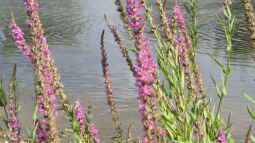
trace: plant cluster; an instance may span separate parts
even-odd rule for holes
[[[199,41],[197,23],[197,18],[198,0],[190,0],[184,3],[184,7],[189,15],[186,21],[183,10],[179,1],[175,0],[171,3],[171,9],[169,10],[167,1],[155,0],[155,5],[151,5],[147,0],[126,0],[126,7],[125,9],[120,0],[116,0],[115,2],[126,30],[134,44],[134,50],[132,50],[134,58],[130,56],[130,48],[125,45],[118,33],[118,31],[105,16],[106,23],[128,66],[133,75],[134,83],[138,90],[138,95],[137,97],[139,105],[138,110],[141,117],[142,129],[142,137],[137,137],[133,138],[129,129],[127,130],[128,134],[126,137],[120,120],[113,94],[109,72],[109,65],[107,59],[106,48],[104,44],[104,30],[101,35],[101,45],[100,49],[102,58],[101,63],[106,92],[106,99],[109,106],[115,131],[115,135],[111,138],[113,143],[234,143],[232,136],[230,118],[226,123],[221,116],[221,109],[224,97],[228,95],[228,77],[231,72],[230,57],[226,65],[222,64],[212,55],[210,55],[220,68],[222,74],[221,81],[217,82],[212,76],[212,81],[215,86],[219,100],[219,104],[214,108],[210,108],[210,100],[203,85],[203,82],[196,56]],[[18,116],[20,110],[15,93],[16,85],[16,65],[14,66],[7,93],[4,91],[2,81],[0,85],[0,105],[3,110],[2,120],[3,124],[0,129],[0,142],[13,143],[60,143],[64,142],[87,143],[100,143],[98,131],[89,115],[82,106],[78,99],[73,104],[69,101],[63,89],[63,84],[60,79],[60,75],[48,46],[47,40],[44,35],[43,27],[40,20],[39,11],[39,4],[34,0],[24,0],[24,5],[27,15],[26,23],[30,31],[30,40],[25,40],[23,31],[16,23],[14,16],[10,19],[9,28],[16,46],[21,52],[31,63],[34,73],[35,95],[35,110],[32,118],[33,124],[33,128],[27,133],[23,133]],[[225,0],[223,7],[223,16],[217,18],[224,31],[226,44],[226,51],[229,56],[232,49],[232,37],[236,23],[236,19],[232,12],[231,5],[233,1]],[[58,129],[56,118],[58,114],[63,111],[69,126],[63,130]],[[255,142],[255,138],[251,136],[251,128],[250,128],[245,139],[245,143]],[[255,114],[249,106],[248,111],[251,117],[255,119]],[[244,96],[255,104],[254,99],[247,95]],[[159,14],[159,22],[153,15],[154,12]],[[151,37],[157,42],[150,42]]]

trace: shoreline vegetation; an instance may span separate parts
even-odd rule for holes
[[[197,52],[199,39],[197,22],[199,18],[198,13],[199,0],[190,0],[183,2],[176,0],[171,0],[171,8],[169,0],[156,0],[153,5],[147,0],[125,0],[127,7],[123,6],[122,1],[114,0],[124,27],[129,37],[121,37],[115,25],[105,15],[105,19],[108,29],[102,31],[100,44],[102,77],[105,85],[105,96],[112,118],[114,131],[107,131],[115,134],[109,139],[114,143],[234,143],[231,127],[231,113],[227,121],[221,116],[223,100],[228,94],[229,77],[232,69],[230,62],[230,58],[232,50],[232,37],[239,21],[232,11],[232,0],[222,0],[222,14],[215,18],[224,32],[227,61],[226,65],[222,64],[216,57],[208,53],[211,58],[218,66],[221,72],[221,79],[217,81],[211,77],[219,102],[212,108],[212,104],[205,88],[197,58]],[[105,143],[100,138],[100,133],[90,115],[92,109],[83,107],[80,100],[70,101],[64,91],[61,77],[50,50],[39,15],[39,3],[34,0],[23,0],[24,7],[27,15],[25,22],[29,29],[30,33],[24,33],[15,20],[15,15],[11,14],[9,29],[12,34],[12,38],[20,52],[30,61],[34,74],[34,88],[35,92],[34,103],[34,112],[32,116],[32,126],[26,133],[18,118],[20,111],[19,101],[16,95],[16,76],[17,66],[14,65],[7,92],[4,90],[2,80],[0,84],[0,107],[3,111],[0,120],[0,142],[9,143],[60,143],[64,142],[77,143]],[[104,43],[105,33],[110,32],[119,48],[120,52],[133,76],[134,84],[137,88],[137,110],[140,115],[140,121],[142,129],[140,137],[132,134],[131,125],[127,128],[123,128],[123,123],[121,119],[113,93],[110,74],[111,67],[108,61],[107,48]],[[250,39],[254,41],[254,14],[249,0],[242,0],[250,34]],[[250,126],[244,139],[243,143],[255,143],[255,139],[252,133],[252,126]],[[64,115],[67,122],[64,129],[58,128],[57,119],[60,113]],[[255,119],[255,113],[251,107],[247,107],[247,112],[251,117],[251,119]],[[255,104],[255,100],[246,93],[243,97],[253,104]],[[125,38],[133,42],[134,47],[127,47],[124,42]],[[155,14],[157,12],[159,20],[156,21]],[[151,36],[156,42],[150,41]],[[186,11],[187,17],[183,16]]]

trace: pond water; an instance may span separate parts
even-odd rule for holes
[[[103,17],[105,13],[111,20],[118,27],[122,37],[126,36],[114,4],[114,0],[110,1],[100,0],[45,0],[40,2],[41,6],[41,16],[49,43],[51,49],[65,85],[65,89],[72,99],[80,98],[85,106],[92,104],[93,106],[95,120],[99,129],[101,129],[102,138],[107,142],[106,137],[112,135],[109,131],[111,128],[111,122],[105,99],[103,81],[101,72],[99,44],[101,30],[106,29]],[[255,72],[255,49],[251,48],[247,42],[248,36],[241,8],[239,3],[234,4],[236,14],[239,19],[238,30],[233,39],[234,45],[231,57],[232,73],[230,77],[229,94],[225,99],[224,110],[224,115],[232,111],[232,119],[234,131],[234,136],[239,143],[243,138],[248,126],[252,123],[246,112],[247,101],[243,97],[243,91],[251,94],[255,93],[254,70]],[[27,30],[24,24],[25,16],[22,3],[15,0],[0,0],[0,77],[6,81],[9,77],[12,65],[16,62],[18,69],[17,78],[19,87],[17,92],[20,99],[21,104],[24,108],[23,113],[25,114],[21,118],[26,119],[30,116],[32,108],[33,78],[31,64],[20,53],[15,47],[11,39],[7,25],[11,11],[15,16],[18,24]],[[206,89],[212,99],[216,99],[215,92],[210,79],[211,74],[218,80],[220,76],[220,70],[207,54],[210,53],[214,55],[224,63],[226,63],[226,57],[223,32],[216,22],[215,16],[220,14],[221,0],[201,0],[199,6],[199,30],[200,35],[198,60],[204,79]],[[106,33],[106,46],[109,57],[110,69],[113,86],[114,95],[118,102],[119,110],[121,111],[122,119],[126,125],[132,123],[139,127],[139,116],[137,113],[137,103],[136,98],[137,94],[133,78],[124,61],[120,55],[119,50],[113,40],[111,35],[108,30]],[[130,41],[125,40],[126,44],[132,46]],[[137,133],[139,132],[138,127],[132,129]],[[23,122],[29,122],[28,119]]]

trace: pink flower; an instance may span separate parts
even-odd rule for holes
[[[162,129],[160,129],[160,134],[159,132],[160,136],[166,136],[166,130]]]
[[[181,25],[182,27],[185,22],[185,19],[183,15],[183,13],[179,5],[177,3],[174,5],[173,12],[173,13],[177,24]]]
[[[98,135],[98,131],[95,127],[95,124],[93,123],[89,123],[88,125],[90,129],[90,135],[93,136],[97,136]]]
[[[84,131],[85,126],[84,125],[85,115],[84,111],[81,106],[79,101],[77,101],[79,100],[75,101],[74,111],[72,112],[74,112],[74,116],[76,120],[79,124],[81,132],[83,129]]]
[[[225,133],[223,129],[221,129],[220,131],[219,129],[218,136],[218,142],[221,143],[227,143],[225,136]]]
[[[9,131],[8,135],[10,138],[10,143],[19,143],[21,138],[21,136],[19,134],[20,126],[18,118],[17,120],[16,111],[17,109],[16,104],[12,103],[10,103],[7,109],[8,115],[7,122],[8,120],[8,125],[10,132]]]
[[[98,132],[97,128],[96,128],[94,123],[90,123],[88,124],[89,132],[95,142],[98,143],[101,141],[97,138]]]
[[[175,33],[174,32],[173,41],[173,46],[176,48],[178,48],[179,62],[182,67],[185,67],[185,53],[186,49],[192,46],[192,44],[190,38],[188,34],[187,28],[185,24],[185,20],[183,14],[183,13],[178,3],[176,3],[174,4],[173,13],[172,21],[175,25],[176,23],[176,29],[177,29]]]
[[[137,29],[141,28],[144,24],[142,13],[142,5],[140,0],[128,0],[127,3],[127,10],[126,8],[127,13],[129,16],[129,24],[132,28]]]
[[[149,143],[148,139],[144,138],[146,139],[139,140],[139,143]]]
[[[31,12],[37,10],[38,10],[39,6],[39,4],[37,2],[33,1],[32,2],[28,0],[24,0],[24,5],[27,11]]]
[[[48,143],[48,141],[47,140],[50,135],[49,133],[42,128],[42,124],[46,124],[44,123],[43,123],[40,121],[38,121],[38,125],[36,129],[36,131],[37,139],[42,143]]]
[[[153,86],[156,80],[155,76],[156,74],[156,66],[153,60],[151,51],[149,45],[150,45],[149,40],[144,34],[144,20],[143,13],[144,9],[142,4],[140,0],[127,0],[127,12],[128,16],[129,26],[132,30],[132,35],[134,39],[135,43],[136,51],[135,56],[136,54],[136,63],[134,66],[135,71],[134,76],[136,79],[136,85],[138,89],[138,99],[140,100],[139,111],[142,117],[142,121],[144,126],[145,135],[144,139],[138,142],[143,143],[152,142],[155,138],[155,134],[152,133],[157,131],[157,126],[155,122],[156,115],[153,107],[157,102],[156,97]]]
[[[199,131],[194,131],[194,135],[198,137],[201,137],[205,135],[201,132]]]
[[[39,137],[39,133],[46,132],[53,134],[52,136],[54,139],[58,137],[57,132],[55,125],[56,106],[56,102],[54,82],[53,77],[54,79],[54,73],[52,67],[53,60],[51,56],[46,38],[44,37],[44,33],[41,25],[38,13],[38,9],[39,5],[35,0],[24,0],[24,6],[28,14],[28,18],[25,23],[28,24],[31,29],[31,35],[34,37],[33,40],[34,45],[32,50],[31,46],[27,45],[24,38],[24,34],[20,28],[16,24],[15,20],[12,20],[9,26],[12,32],[12,36],[15,42],[18,49],[20,49],[23,55],[29,58],[30,62],[32,62],[34,71],[36,72],[36,84],[37,82],[36,91],[36,101],[38,108],[38,118],[42,131],[37,130],[38,136],[38,143],[44,143],[49,141],[47,140],[43,140]],[[54,116],[51,115],[54,113]],[[51,130],[52,128],[56,129]]]
[[[32,53],[31,48],[30,46],[26,44],[26,41],[24,37],[24,34],[20,27],[16,24],[15,20],[11,20],[11,23],[10,21],[9,27],[12,33],[12,37],[16,44],[17,48],[21,50],[22,53],[30,59],[30,61],[35,58],[34,54]]]

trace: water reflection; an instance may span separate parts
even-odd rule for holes
[[[240,2],[236,2],[233,6],[234,12],[236,16],[238,19],[236,31],[233,37],[233,45],[231,60],[232,65],[250,67],[254,67],[254,63],[253,59],[255,52],[254,48],[247,41],[249,38],[248,32],[246,28],[245,18],[243,14],[242,6]],[[212,53],[218,57],[223,57],[226,59],[225,45],[224,40],[224,32],[216,20],[216,16],[222,16],[222,13],[217,13],[213,11],[210,6],[209,11],[201,14],[208,16],[207,13],[211,13],[210,17],[207,21],[209,22],[203,23],[202,22],[200,37],[201,35],[200,47],[201,47],[199,51],[202,53]],[[217,5],[214,9],[218,9],[222,6],[219,4],[214,4]],[[208,3],[211,4],[212,2]]]
[[[100,63],[99,46],[99,41],[101,30],[106,28],[103,17],[104,13],[110,18],[115,25],[121,25],[119,14],[115,11],[115,7],[113,1],[105,2],[105,0],[45,0],[41,2],[41,13],[42,19],[52,52],[59,68],[67,91],[71,93],[84,93],[86,95],[93,95],[93,99],[97,99],[101,101],[105,100]],[[233,68],[233,72],[230,78],[230,94],[225,101],[225,112],[234,111],[233,116],[237,125],[244,123],[249,124],[249,119],[245,111],[246,103],[242,96],[242,89],[250,93],[255,93],[254,86],[254,65],[255,50],[247,42],[248,36],[242,11],[239,3],[234,3],[235,11],[239,18],[239,25],[233,39],[234,46],[231,57],[231,64]],[[206,54],[211,53],[219,58],[224,63],[226,63],[226,57],[223,32],[215,20],[215,16],[222,14],[218,10],[221,6],[221,0],[204,0],[200,2],[199,11],[199,30],[200,39],[198,60],[200,64],[206,86],[210,96],[213,97],[215,92],[210,81],[210,76],[212,75],[219,79],[219,70],[215,64]],[[18,67],[18,82],[26,85],[31,86],[33,78],[31,66],[27,59],[23,57],[13,44],[7,26],[11,10],[14,14],[18,22],[27,34],[27,29],[24,23],[25,16],[21,1],[11,0],[0,0],[0,77],[7,78],[10,73],[12,63],[17,63]],[[120,55],[119,51],[110,33],[106,32],[106,46],[108,51],[112,81],[113,81],[114,95],[122,102],[129,100],[134,101],[136,94],[136,90],[133,79],[124,61]],[[127,107],[134,104],[124,104],[120,108],[124,110],[132,111]],[[120,29],[121,35],[125,35],[124,29]],[[237,132],[235,136],[240,138],[241,133]]]

